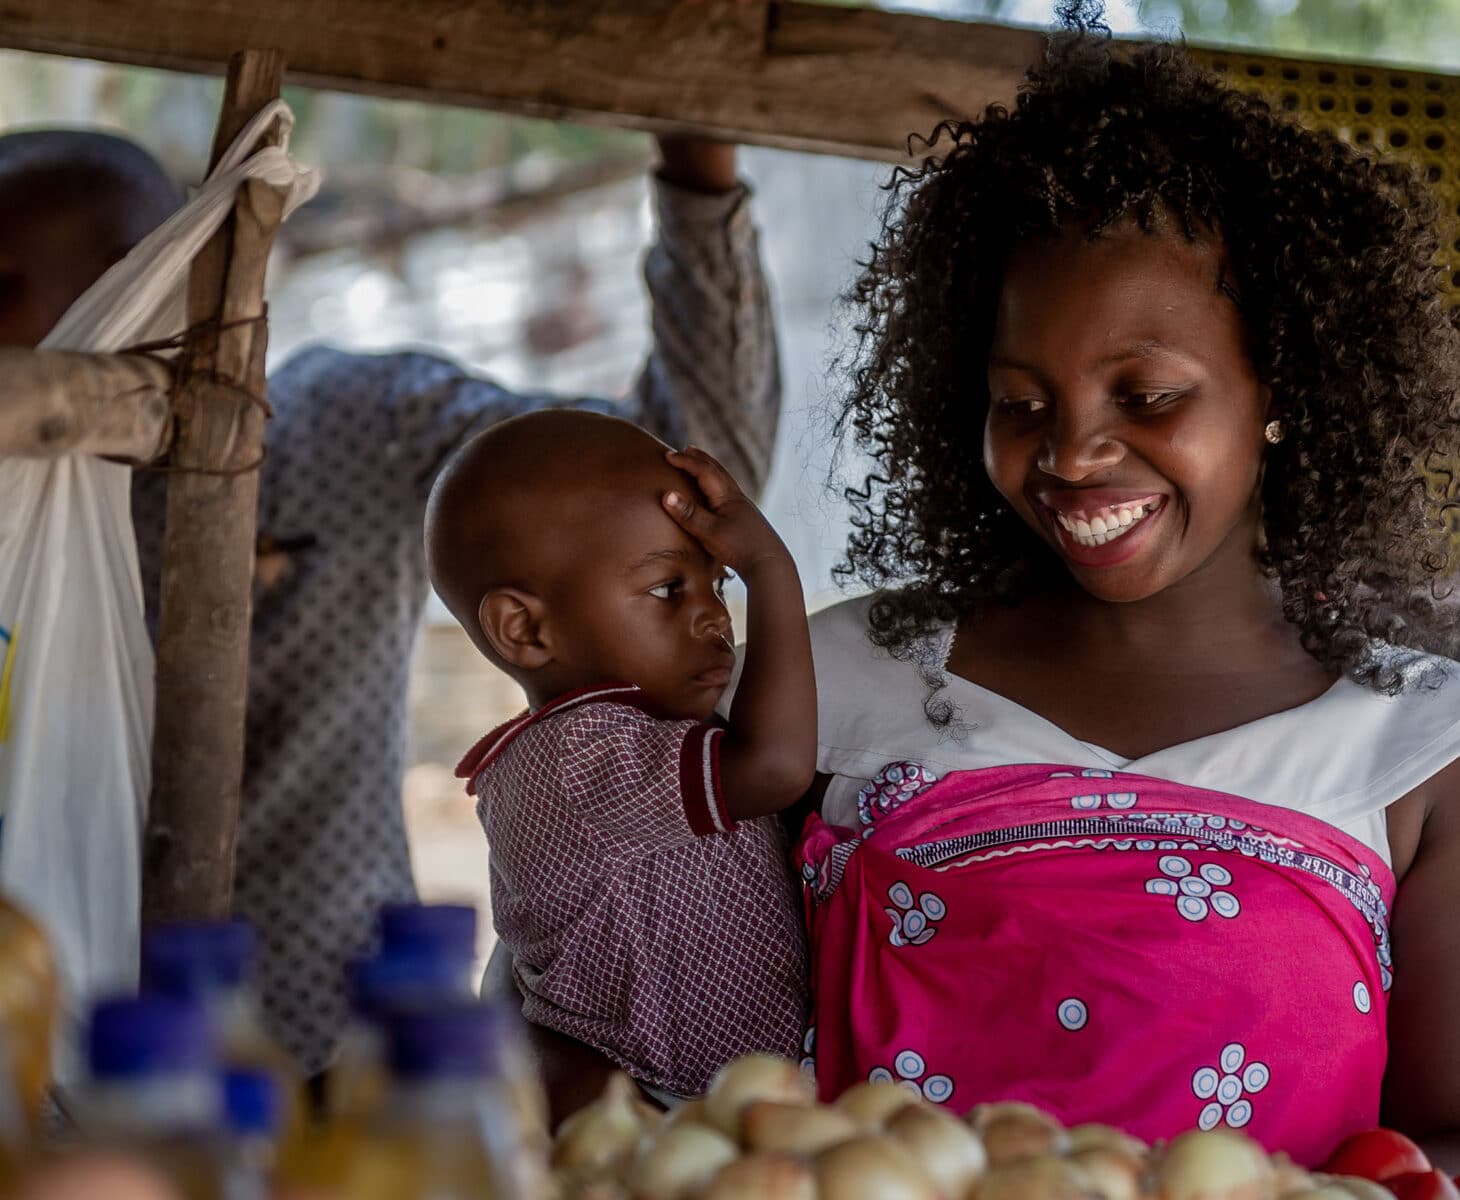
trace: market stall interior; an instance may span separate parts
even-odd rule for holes
[[[1025,68],[1040,56],[1044,35],[1028,29],[785,0],[645,0],[632,4],[479,0],[469,5],[233,0],[203,6],[180,0],[13,0],[0,15],[0,47],[229,75],[212,153],[215,164],[289,78],[305,84],[899,162],[923,148],[907,134],[1011,100]],[[255,180],[239,189],[231,217],[192,264],[185,332],[164,344],[110,354],[8,350],[0,354],[0,455],[45,460],[81,454],[165,465],[170,475],[148,818],[143,853],[143,913],[151,920],[225,919],[229,912],[242,761],[257,478],[266,410],[264,271],[288,190]],[[935,1163],[927,1195],[962,1196],[989,1164],[1036,1163],[979,1196],[1091,1194],[1125,1200],[1150,1184],[1166,1197],[1203,1196],[1181,1143],[1148,1164],[1147,1149],[1105,1132],[1062,1131],[1028,1111],[982,1111],[966,1128],[880,1093],[864,1114],[857,1099],[807,1116],[802,1085],[763,1063],[722,1079],[705,1108],[666,1128],[615,1091],[588,1114],[610,1132],[585,1138],[583,1123],[563,1134],[554,1160],[578,1195],[696,1195],[745,1150],[783,1157],[719,1177],[717,1197],[764,1192],[828,1196],[836,1179],[835,1195],[893,1195],[891,1182],[865,1188],[909,1152]],[[1417,162],[1449,216],[1460,215],[1460,78],[1371,64],[1310,60],[1195,48],[1192,55],[1235,85],[1349,142]],[[1225,1147],[1223,1195],[1275,1195],[1287,1166]],[[395,1030],[411,1068],[430,1074],[434,1032]],[[1028,1137],[1038,1159],[996,1149],[1005,1125]],[[254,147],[277,144],[287,129],[283,117],[271,121]],[[845,1125],[869,1136],[868,1150],[826,1131]],[[463,1042],[493,1037],[446,1013]],[[534,1185],[498,1175],[495,1195]],[[1336,1195],[1366,1195],[1361,1187],[1322,1184]],[[1059,1176],[1086,1167],[1103,1182]],[[533,1122],[535,1098],[513,1120]],[[1460,255],[1449,287],[1460,295]],[[652,1151],[633,1156],[649,1132]]]

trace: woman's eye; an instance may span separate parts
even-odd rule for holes
[[[1043,411],[1046,406],[1046,401],[1033,397],[1002,397],[995,402],[998,410],[1008,416],[1019,417],[1027,417],[1035,415]]]
[[[681,585],[678,580],[662,583],[648,589],[648,594],[656,598],[664,600],[671,599],[677,593]]]
[[[1138,411],[1152,410],[1161,407],[1177,398],[1180,393],[1151,391],[1149,392],[1135,392],[1127,393],[1123,398],[1123,403],[1125,407]]]

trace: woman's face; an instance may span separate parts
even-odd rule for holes
[[[990,407],[985,429],[984,462],[991,480],[1015,511],[1057,551],[1081,586],[1100,599],[1119,602],[1145,599],[1188,577],[1226,562],[1251,570],[1259,517],[1257,494],[1268,400],[1245,349],[1237,305],[1219,289],[1222,263],[1218,245],[1122,224],[1089,242],[1079,230],[1021,247],[1011,257],[999,303],[989,365]]]

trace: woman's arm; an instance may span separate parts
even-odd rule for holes
[[[1388,1012],[1389,1059],[1385,1077],[1383,1122],[1420,1142],[1436,1166],[1449,1174],[1460,1173],[1460,762],[1437,775],[1425,788],[1431,795],[1416,856],[1400,885],[1391,926],[1395,966]]]

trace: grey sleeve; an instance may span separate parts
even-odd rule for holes
[[[646,258],[645,274],[652,305],[653,348],[632,395],[635,419],[672,445],[696,444],[717,457],[752,497],[761,493],[768,476],[781,403],[781,383],[771,304],[760,261],[757,234],[749,215],[749,190],[743,186],[723,195],[696,194],[656,178],[654,186],[660,236]]]

